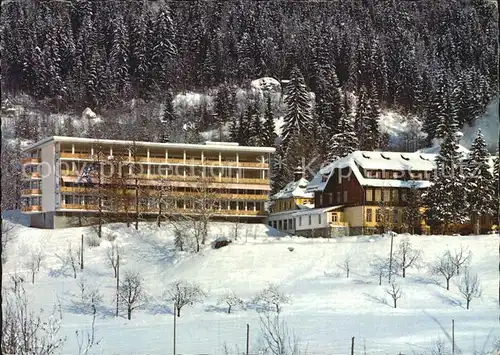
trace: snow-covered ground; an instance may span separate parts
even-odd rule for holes
[[[298,338],[301,346],[309,354],[346,354],[350,351],[351,338],[355,336],[355,353],[378,354],[428,354],[436,339],[446,340],[454,318],[457,353],[472,355],[474,351],[491,350],[496,337],[500,335],[497,300],[498,276],[498,235],[466,236],[413,236],[409,238],[416,247],[423,249],[424,261],[422,267],[408,270],[406,279],[397,276],[397,282],[402,285],[403,295],[396,310],[391,305],[392,301],[385,292],[386,285],[378,286],[378,279],[370,275],[370,262],[378,255],[387,255],[391,239],[386,236],[349,237],[329,240],[278,236],[278,232],[264,225],[240,225],[239,239],[226,247],[216,250],[206,245],[200,253],[174,252],[173,233],[168,227],[158,228],[152,224],[141,224],[138,232],[123,225],[112,225],[105,228],[117,235],[123,250],[121,271],[138,270],[145,280],[150,300],[144,308],[134,311],[129,322],[124,311],[119,318],[114,317],[115,300],[113,270],[107,262],[106,252],[111,242],[103,239],[99,247],[85,247],[85,268],[82,273],[88,285],[97,285],[105,297],[95,327],[100,343],[93,354],[172,354],[173,319],[171,305],[162,301],[162,293],[172,281],[182,279],[201,284],[210,294],[204,303],[182,309],[181,317],[177,319],[177,354],[223,354],[224,344],[244,350],[246,325],[250,325],[250,354],[257,354],[259,334],[259,316],[255,309],[236,309],[228,315],[216,300],[229,289],[248,301],[270,282],[276,283],[292,297],[292,303],[283,307],[282,317]],[[55,230],[40,230],[17,225],[13,233],[14,238],[8,246],[8,259],[4,268],[4,287],[8,286],[11,275],[25,272],[20,265],[28,249],[41,247],[46,257],[34,284],[25,285],[34,308],[43,308],[46,314],[58,300],[63,310],[63,333],[67,338],[62,353],[76,354],[77,345],[75,331],[89,329],[93,317],[80,311],[72,304],[79,289],[70,272],[64,275],[59,272],[61,262],[54,254],[63,254],[69,243],[76,248],[79,244],[81,234],[89,235],[93,231],[87,227]],[[449,248],[453,250],[461,246],[469,247],[473,254],[470,268],[480,275],[483,289],[482,298],[472,301],[470,310],[466,310],[454,278],[449,292],[443,287],[444,279],[429,275],[426,265]],[[213,223],[210,232],[211,239],[222,236],[232,237],[234,228],[230,223]],[[348,255],[352,261],[351,277],[347,279],[339,266]],[[395,237],[395,247],[405,236],[399,235]]]

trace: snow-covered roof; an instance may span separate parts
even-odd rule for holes
[[[281,190],[270,198],[274,200],[290,198],[292,197],[313,198],[313,193],[306,192],[309,181],[304,178],[289,183]]]
[[[362,186],[385,187],[405,187],[409,188],[413,186],[420,188],[425,188],[429,186],[431,182],[424,180],[412,180],[408,181],[393,179],[385,179],[367,178],[363,177],[360,169],[395,171],[432,171],[435,167],[434,161],[436,154],[421,153],[389,152],[359,151],[355,151],[349,155],[334,162],[319,170],[318,172],[308,185],[306,192],[323,191],[330,178],[333,174],[335,170],[349,168],[359,182]]]
[[[162,143],[152,142],[136,141],[134,144],[138,146],[162,148],[172,148],[192,150],[199,150],[216,149],[220,151],[250,152],[259,153],[275,153],[275,148],[271,147],[257,147],[234,145],[225,143],[219,144],[216,142],[211,142],[207,144],[196,144],[174,143]],[[36,148],[52,142],[82,143],[87,144],[92,143],[96,144],[117,145],[123,145],[130,146],[133,141],[119,140],[99,139],[61,136],[52,136],[41,140],[25,148],[24,151],[29,151]]]
[[[343,207],[343,205],[339,205],[337,206],[333,206],[322,208],[317,208],[299,211],[293,213],[293,216],[309,215],[313,215],[322,214],[326,212],[329,212]]]

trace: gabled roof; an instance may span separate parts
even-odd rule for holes
[[[305,191],[308,185],[309,181],[304,178],[289,183],[281,190],[271,197],[272,200],[284,199],[294,197],[313,198],[313,194]]]
[[[431,182],[424,180],[414,180],[408,181],[393,179],[381,179],[367,178],[363,177],[360,169],[374,170],[413,171],[432,171],[435,167],[434,161],[436,154],[421,153],[391,152],[356,151],[343,158],[339,159],[323,168],[316,174],[307,187],[307,192],[323,191],[329,180],[333,175],[334,171],[346,168],[348,167],[362,186],[385,187],[411,187],[424,188],[429,186]]]

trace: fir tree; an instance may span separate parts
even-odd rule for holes
[[[446,108],[449,88],[445,73],[441,72],[438,75],[437,83],[432,93],[426,110],[423,130],[427,135],[427,144],[431,144],[436,134],[437,128],[441,123],[446,121],[447,117],[446,112]]]
[[[458,224],[463,223],[467,220],[468,210],[466,183],[465,178],[461,170],[461,154],[458,150],[458,140],[455,131],[445,137],[441,145],[439,154],[436,158],[436,169],[431,180],[432,184],[428,190],[426,196],[426,202],[428,206],[426,213],[431,226],[434,228],[442,228],[443,232],[447,233],[451,224]]]
[[[489,159],[490,155],[488,152],[485,140],[480,130],[478,130],[477,135],[471,146],[470,153],[465,163],[466,168],[465,170],[467,182],[468,198],[470,214],[475,225],[475,233],[479,235],[480,229],[480,216],[492,216],[494,212],[492,207],[494,199],[494,194],[493,177],[489,170]]]
[[[339,122],[343,113],[342,96],[337,76],[335,71],[336,70],[327,65],[320,72],[318,79],[318,87],[316,93],[316,112],[321,126],[326,128],[330,136],[339,132]]]
[[[498,149],[497,151],[497,156],[494,160],[493,178],[494,192],[494,197],[492,207],[494,211],[495,215],[494,220],[496,220],[497,227],[499,224],[500,226],[500,219],[499,221],[500,213],[500,174],[499,170],[500,160],[500,155]]]
[[[170,68],[171,60],[176,53],[176,47],[174,41],[174,30],[170,10],[167,5],[163,5],[157,15],[152,27],[152,35],[149,39],[152,43],[152,53],[150,53],[152,64],[150,75],[150,80],[154,81],[158,88],[162,90],[168,88],[171,83],[170,76]]]
[[[404,224],[408,229],[411,234],[415,234],[415,230],[420,228],[420,224],[422,216],[421,208],[423,204],[422,197],[422,192],[417,188],[414,182],[406,192],[405,206],[403,210],[403,218]]]
[[[159,138],[160,142],[168,142],[170,138],[172,132],[175,119],[173,104],[173,94],[169,91],[166,95],[163,107],[163,111],[161,120],[160,125],[160,134]]]
[[[282,143],[284,147],[288,147],[288,144],[292,136],[297,134],[303,136],[310,135],[311,111],[310,98],[302,74],[296,65],[292,70],[289,83],[286,88],[286,95],[284,101],[287,108],[282,129]]]
[[[272,108],[271,100],[271,96],[267,94],[266,101],[266,105],[264,114],[263,135],[263,145],[267,147],[273,147],[276,141],[277,135],[275,131],[275,127],[274,116]]]
[[[113,34],[113,40],[110,58],[112,71],[114,75],[115,92],[122,98],[126,99],[129,93],[130,89],[129,66],[128,60],[129,50],[128,33],[123,18],[119,16],[112,22]]]
[[[335,160],[346,156],[354,151],[358,149],[359,143],[358,138],[355,131],[350,118],[345,112],[342,116],[339,126],[339,131],[342,133],[338,133],[332,136],[329,142],[329,154],[328,158],[330,162]]]
[[[252,115],[249,117],[250,121],[250,137],[249,142],[251,145],[258,146],[262,146],[263,138],[263,127],[260,114],[259,113],[255,107],[254,107],[252,111]]]
[[[377,107],[375,98],[372,98],[367,92],[365,87],[362,87],[359,96],[355,119],[355,128],[356,134],[360,143],[360,150],[374,150],[378,145],[379,134],[378,125],[378,118],[379,112]]]

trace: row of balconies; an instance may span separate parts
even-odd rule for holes
[[[201,176],[181,175],[167,175],[141,174],[137,174],[137,179],[154,180],[181,181],[196,182],[203,178]],[[216,177],[210,182],[219,183],[228,183],[251,184],[269,184],[269,179],[245,178],[223,177]],[[76,171],[66,170],[61,170],[61,176],[77,176],[80,174]],[[130,179],[135,179],[135,176],[129,176]]]
[[[24,165],[28,164],[30,165],[34,165],[42,163],[40,158],[36,158],[26,157],[21,159],[21,164]]]
[[[41,189],[25,189],[21,191],[21,195],[24,196],[32,196],[41,195]]]
[[[266,211],[254,210],[240,210],[218,209],[213,209],[212,213],[216,215],[234,215],[257,216],[261,216],[266,215]],[[73,210],[77,210],[98,211],[98,205],[72,204],[62,204],[60,208],[63,209]],[[197,211],[193,209],[173,208],[169,208],[168,213],[178,214],[182,214],[197,213]],[[155,207],[140,206],[140,213],[159,213],[159,208]],[[118,211],[111,211],[114,212],[127,212],[131,213],[135,212],[135,208],[132,208],[127,211],[125,209],[121,209]]]
[[[122,159],[127,162],[150,163],[162,164],[183,165],[212,166],[248,167],[257,168],[268,168],[270,164],[259,162],[241,162],[222,160],[215,160],[188,158],[184,159],[174,158],[147,157],[141,156],[139,157],[123,157]],[[98,158],[90,154],[80,153],[73,153],[62,152],[60,155],[61,159],[82,160],[89,160],[94,161]]]
[[[242,194],[210,193],[210,198],[217,198],[227,200],[259,200],[264,201],[268,200],[268,195],[246,194]],[[99,191],[95,188],[79,187],[72,187],[64,186],[60,188],[60,191],[66,193],[89,194],[97,193]],[[195,192],[167,191],[162,193],[168,197],[184,198],[185,196],[194,197],[200,196],[200,193]],[[141,190],[141,194],[149,196],[156,196],[160,195],[160,191],[156,190]],[[132,195],[136,194],[134,189],[127,189],[125,194]],[[122,195],[123,191],[119,189],[115,192]],[[106,189],[105,191],[114,192],[110,189]]]
[[[40,212],[41,210],[41,206],[39,205],[32,205],[28,206],[22,206],[21,209],[22,212]]]

